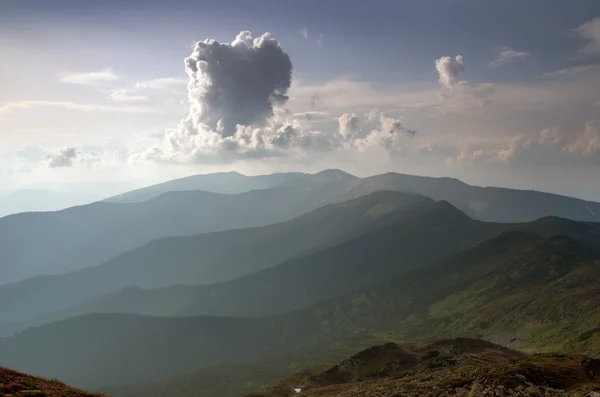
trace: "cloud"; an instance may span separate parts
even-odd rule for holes
[[[564,150],[570,153],[575,153],[585,157],[600,156],[600,118],[587,123],[586,124],[584,131],[577,135],[568,143],[564,146]]]
[[[81,104],[72,102],[58,101],[47,101],[32,100],[28,101],[21,101],[9,103],[0,107],[0,117],[8,115],[16,111],[26,109],[30,109],[38,107],[54,107],[63,108],[69,110],[83,111],[90,112],[95,111],[125,113],[160,113],[159,110],[143,106],[119,106],[101,105]]]
[[[355,137],[359,131],[359,118],[356,114],[352,113],[346,113],[341,116],[338,120],[338,124],[339,126],[338,131],[341,136],[345,139],[351,139]]]
[[[191,128],[190,133],[197,133],[207,127],[225,136],[231,136],[235,133],[237,125],[263,125],[273,114],[273,105],[284,105],[288,98],[285,94],[290,86],[291,82],[292,63],[289,57],[280,46],[278,42],[268,33],[253,39],[249,31],[240,33],[231,44],[222,44],[214,40],[207,40],[197,43],[193,53],[184,60],[186,71],[190,79],[188,87],[188,97],[190,104],[190,113],[185,123],[187,127]]]
[[[531,54],[528,52],[520,51],[516,51],[507,47],[502,47],[498,49],[498,53],[496,59],[489,63],[489,66],[493,68],[505,65],[514,61],[528,57]]]
[[[592,64],[590,65],[586,65],[570,67],[558,70],[551,72],[545,73],[540,77],[548,79],[562,78],[578,76],[583,74],[587,74],[596,72],[600,71],[600,64]]]
[[[77,156],[77,152],[75,148],[71,147],[62,148],[58,153],[54,154],[48,155],[47,160],[47,168],[52,168],[73,167],[73,161]]]
[[[343,114],[338,120],[338,134],[347,145],[345,146],[363,151],[376,147],[385,149],[389,151],[397,151],[403,147],[405,142],[405,137],[415,137],[416,130],[406,129],[400,119],[386,116],[382,113],[373,108],[368,114],[366,114],[363,121],[354,113]]]
[[[436,69],[439,75],[439,83],[449,91],[453,92],[455,87],[459,81],[460,75],[465,71],[465,67],[462,56],[458,54],[454,59],[448,56],[443,56],[435,61]]]
[[[411,135],[412,131],[405,130],[399,120],[381,115],[376,120],[377,126],[361,135],[351,136],[350,132],[343,136],[336,130],[325,132],[313,129],[312,122],[322,123],[335,120],[331,113],[322,111],[293,112],[287,108],[288,90],[291,85],[292,62],[278,42],[267,33],[254,39],[249,32],[240,32],[231,44],[221,43],[210,39],[197,43],[192,54],[183,61],[189,78],[188,87],[189,113],[176,128],[167,130],[161,144],[131,156],[134,163],[147,160],[175,163],[223,163],[246,159],[319,156],[332,151],[347,149],[357,149],[378,143],[392,149],[396,144],[392,142],[399,135]],[[319,95],[316,91],[310,97],[306,107],[314,108]]]
[[[580,51],[584,53],[595,54],[600,54],[600,18],[596,18],[586,22],[574,30],[574,31],[579,37],[588,42]]]
[[[187,85],[187,81],[179,78],[168,77],[166,78],[160,78],[142,81],[136,83],[134,88],[139,89],[146,89],[162,91],[179,93]]]
[[[304,27],[300,32],[306,40],[307,38],[308,40],[309,32],[308,28]]]
[[[584,130],[580,132],[570,133],[563,133],[557,128],[545,128],[537,135],[530,137],[519,135],[512,138],[507,142],[484,142],[477,144],[465,145],[451,161],[458,164],[468,164],[475,165],[484,163],[533,165],[570,164],[600,164],[600,120],[596,119],[586,123]]]
[[[114,101],[121,102],[133,102],[148,101],[148,97],[141,95],[136,95],[132,93],[126,89],[117,89],[119,90],[114,90],[109,93],[108,98]]]
[[[116,75],[111,69],[104,69],[104,70],[97,72],[73,73],[69,73],[60,78],[59,82],[64,83],[92,86],[103,86],[117,82],[121,80],[120,76]]]

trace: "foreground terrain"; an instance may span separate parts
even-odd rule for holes
[[[294,388],[301,389],[299,396],[325,396],[348,397],[355,396],[400,397],[417,396],[421,397],[466,396],[596,396],[600,389],[600,360],[579,355],[551,354],[526,354],[477,339],[458,338],[437,341],[426,345],[401,347],[392,343],[369,348],[323,371],[299,371],[291,378],[248,397],[283,397],[295,394]]]
[[[37,396],[60,397],[102,397],[104,395],[86,392],[78,389],[72,388],[59,381],[54,379],[50,380],[28,375],[4,368],[0,368],[0,396],[4,397],[15,396]]]

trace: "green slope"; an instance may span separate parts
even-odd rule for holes
[[[360,341],[389,340],[405,343],[421,342],[446,336],[462,336],[481,337],[525,349],[552,351],[560,350],[600,356],[600,336],[597,325],[600,321],[598,285],[600,266],[600,255],[597,248],[565,235],[543,237],[524,230],[506,233],[486,241],[473,248],[431,265],[415,270],[397,278],[313,307],[266,320],[278,331],[272,342],[293,347],[290,351],[301,365],[293,367],[293,360],[283,358],[259,362],[240,371],[240,376],[252,370],[265,382],[282,372],[331,361],[332,355],[341,352],[353,353]],[[242,391],[244,383],[237,376],[239,372],[231,371],[228,386],[205,381],[205,388],[213,387],[224,395],[234,390]],[[184,389],[207,374],[202,371],[178,379],[178,384]],[[137,395],[144,388],[118,392],[118,396]],[[222,366],[217,372],[220,380],[228,371]],[[190,396],[211,395],[189,391]],[[170,383],[154,387],[164,391]],[[148,396],[167,395],[148,392]],[[597,235],[597,229],[591,229],[592,235]]]

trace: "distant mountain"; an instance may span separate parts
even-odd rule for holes
[[[352,181],[346,188],[348,192],[347,197],[357,196],[376,190],[396,190],[421,194],[436,200],[445,200],[475,219],[496,222],[525,222],[548,216],[553,216],[581,221],[600,222],[600,203],[581,200],[564,196],[542,192],[492,187],[481,187],[468,185],[456,179],[450,178],[436,178],[406,175],[394,173],[393,172]]]
[[[127,288],[116,293],[100,297],[51,316],[56,320],[87,313],[124,312],[162,316],[212,315],[219,316],[268,316],[296,309],[329,299],[395,276],[468,247],[502,230],[503,226],[475,221],[469,218],[445,202],[435,203],[431,200],[395,192],[380,192],[341,204],[329,206],[298,219],[314,218],[314,225],[335,224],[333,213],[339,211],[340,206],[348,207],[360,204],[360,214],[370,217],[383,217],[387,224],[377,223],[380,227],[375,230],[307,255],[299,256],[259,272],[224,283],[205,286],[172,286],[155,290],[145,290],[137,288]],[[399,203],[407,204],[406,211],[394,209]],[[92,281],[99,278],[89,277],[90,289]],[[346,215],[339,214],[339,220]],[[323,222],[316,222],[319,217]]]
[[[199,190],[217,193],[228,194],[232,194],[241,193],[253,190],[266,189],[285,183],[292,182],[297,179],[306,175],[302,173],[281,173],[268,175],[248,176],[235,172],[222,172],[224,173],[202,174],[181,178],[135,190],[111,197],[105,200],[106,202],[119,203],[132,203],[145,201],[166,193],[176,191],[186,191]]]
[[[225,193],[238,193],[244,191],[309,181],[315,182],[320,179],[346,181],[346,185],[340,184],[336,200],[345,200],[380,190],[393,190],[416,193],[432,198],[437,201],[444,200],[449,202],[471,217],[482,220],[498,222],[521,222],[530,221],[547,216],[554,216],[576,220],[600,222],[600,203],[587,201],[549,193],[504,188],[471,186],[453,178],[443,177],[439,178],[390,173],[363,178],[358,178],[340,170],[329,169],[315,174],[290,173],[255,176],[245,176],[234,172],[192,176],[141,189],[108,199],[114,202],[132,202],[141,201],[169,191],[188,190],[202,190]]]
[[[4,255],[0,268],[3,276],[1,282],[5,284],[42,274],[57,274],[99,264],[127,251],[137,248],[149,242],[160,238],[267,225],[290,219],[335,201],[339,192],[348,181],[335,178],[317,178],[283,186],[232,195],[219,194],[200,191],[184,191],[170,192],[140,203],[120,204],[100,202],[56,212],[16,214],[0,219],[0,250]]]
[[[434,203],[423,202],[420,208],[410,206],[411,212],[388,212],[397,216],[395,223],[385,226],[376,222],[380,229],[317,252],[292,259],[259,272],[227,282],[204,286],[191,286],[179,285],[156,289],[127,288],[30,321],[0,326],[0,334],[8,335],[25,328],[88,313],[128,313],[164,316],[214,315],[264,317],[308,306],[349,292],[355,289],[386,279],[473,245],[488,237],[508,231],[525,231],[543,236],[550,236],[562,233],[589,245],[597,244],[600,236],[600,224],[578,222],[556,218],[544,218],[527,224],[498,224],[478,222],[468,218],[444,202]],[[377,197],[394,197],[394,192],[379,192],[344,204],[363,204]],[[373,214],[386,206],[381,202],[366,213]],[[44,292],[49,297],[59,293]],[[374,258],[381,264],[373,266]],[[390,216],[386,214],[385,219],[391,223]],[[318,218],[322,211],[313,212]],[[89,289],[94,289],[91,280]],[[332,210],[339,207],[333,204]]]
[[[274,186],[270,188],[229,195],[225,195],[196,190],[190,191],[169,191],[191,186],[180,181],[174,184],[150,189],[151,194],[133,193],[134,201],[154,197],[145,201],[130,203],[101,202],[51,213],[17,214],[0,219],[0,248],[6,258],[1,267],[4,284],[43,274],[56,274],[95,265],[159,238],[266,225],[286,220],[328,204],[345,201],[379,190],[391,190],[418,193],[434,199],[447,201],[475,219],[499,222],[524,222],[547,216],[555,216],[584,221],[600,221],[600,204],[546,193],[495,188],[473,187],[454,179],[420,177],[397,174],[387,174],[361,179],[338,170],[327,170],[316,174],[277,174],[260,177],[246,177],[235,174],[220,174],[197,177],[215,188],[218,180],[224,179],[223,186],[235,185],[231,180],[240,178],[248,183],[247,188],[254,183]],[[155,197],[155,192],[167,192]]]
[[[28,375],[4,368],[0,368],[0,396],[24,396],[28,395],[39,396],[81,397],[107,397],[99,394],[90,393],[80,390],[72,388],[55,379],[49,380]]]
[[[178,284],[210,284],[224,281],[250,274],[275,265],[311,250],[316,250],[348,240],[411,216],[415,212],[435,207],[433,200],[418,195],[395,192],[378,192],[349,201],[326,206],[286,222],[258,228],[252,228],[175,238],[162,239],[117,257],[103,264],[62,275],[38,277],[11,284],[0,286],[0,305],[1,323],[20,321],[44,315],[49,312],[68,307],[85,300],[130,286],[152,288]],[[20,329],[26,325],[38,325],[46,321],[39,319],[31,323],[0,326],[0,334]],[[136,289],[128,288],[124,294],[135,293]],[[50,317],[54,319],[69,317],[57,314]]]
[[[569,348],[573,351],[599,353],[597,325],[600,321],[599,306],[600,255],[598,249],[566,235],[543,237],[527,231],[512,231],[489,239],[472,248],[432,264],[413,270],[393,279],[311,307],[277,316],[259,319],[213,317],[157,318],[132,315],[96,314],[77,317],[25,331],[0,343],[0,356],[5,363],[18,369],[47,376],[59,376],[73,384],[86,387],[106,385],[106,379],[111,379],[113,386],[160,380],[195,369],[289,353],[301,360],[307,355],[358,339],[383,338],[413,342],[435,338],[442,334],[453,336],[482,336],[488,339],[501,338],[520,347]],[[373,268],[384,267],[391,262],[373,260]],[[345,276],[354,268],[350,264]]]
[[[51,211],[55,211],[78,205],[82,205],[94,202],[105,198],[99,195],[90,194],[72,193],[72,194],[40,189],[24,189],[0,195],[0,218],[8,215],[25,212]]]

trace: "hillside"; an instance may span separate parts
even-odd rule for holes
[[[91,393],[72,388],[55,379],[50,380],[28,375],[4,368],[0,368],[0,396],[6,397],[13,396],[49,396],[72,397],[106,397],[100,394]]]
[[[442,200],[447,201],[468,215],[478,220],[497,222],[525,222],[548,216],[553,216],[580,221],[587,221],[600,222],[600,203],[586,201],[564,196],[548,193],[505,188],[472,186],[454,178],[436,178],[416,176],[393,173],[387,173],[357,180],[350,182],[347,187],[347,197],[358,196],[374,190],[397,190],[421,194],[437,201]]]
[[[600,224],[582,223],[556,218],[545,218],[527,224],[495,224],[472,221],[442,202],[431,208],[424,201],[420,211],[410,206],[411,212],[385,212],[384,220],[392,222],[390,214],[395,213],[397,224],[384,227],[379,223],[382,229],[314,253],[297,257],[259,272],[227,282],[205,286],[189,286],[179,285],[156,289],[126,288],[117,292],[101,296],[68,309],[24,323],[6,325],[0,328],[6,334],[24,328],[87,313],[102,313],[119,312],[163,316],[200,315],[253,316],[268,316],[308,306],[352,291],[356,289],[394,276],[447,255],[492,235],[511,230],[529,231],[544,236],[550,236],[563,233],[589,245],[597,243],[600,232]],[[392,192],[380,192],[370,196],[394,197]],[[365,213],[372,214],[384,207],[377,205]],[[381,265],[373,266],[373,258],[379,258]],[[330,210],[336,209],[338,205],[331,205]],[[361,202],[354,200],[347,204]],[[322,213],[316,210],[315,215]]]
[[[600,390],[600,360],[578,355],[552,354],[536,354],[528,355],[480,340],[463,338],[441,340],[422,346],[409,346],[401,347],[392,343],[371,347],[315,375],[298,374],[258,393],[251,394],[247,397],[286,397],[292,395],[317,397],[326,396],[378,396],[382,397],[405,396],[499,396],[590,396],[592,392]],[[302,393],[296,394],[293,389],[300,389]]]
[[[295,358],[276,360],[271,364],[262,360],[254,367],[256,379],[271,380],[284,369],[292,370],[291,363],[301,363],[303,368],[319,364],[342,352],[352,353],[357,341],[396,341],[404,344],[435,339],[446,335],[480,337],[530,351],[567,351],[595,356],[600,354],[600,340],[597,325],[600,321],[598,287],[600,256],[597,250],[564,235],[542,238],[531,232],[508,232],[480,244],[476,247],[431,265],[415,270],[397,278],[346,296],[305,309],[269,319],[269,323],[279,330],[273,343],[283,343],[287,346],[296,345],[296,350],[289,350]],[[180,390],[188,390],[190,396],[212,395],[189,391],[195,379],[205,379],[203,389],[217,390],[225,396],[233,390],[242,390],[244,376],[249,370],[230,373],[227,386],[212,382],[205,377],[214,370],[201,370],[179,379]],[[153,386],[154,393],[145,388],[116,392],[115,396],[161,396],[162,385]],[[218,373],[227,373],[227,368],[221,368]],[[141,394],[136,390],[146,390],[147,394]]]
[[[396,213],[396,222],[347,241],[307,255],[299,256],[262,271],[224,283],[205,286],[173,286],[155,290],[147,290],[128,288],[117,293],[95,299],[63,312],[63,317],[96,312],[127,312],[160,316],[187,315],[264,316],[274,315],[314,304],[390,278],[473,245],[486,237],[498,232],[497,225],[473,221],[446,203],[423,202],[418,206],[411,206],[411,211]],[[385,205],[379,204],[369,209],[367,213],[373,215],[378,211],[390,210]],[[392,213],[386,213],[385,219],[389,221]]]
[[[143,202],[120,204],[99,202],[55,212],[16,214],[0,219],[0,249],[5,257],[1,267],[3,276],[2,283],[6,284],[38,275],[62,273],[99,264],[157,239],[267,225],[288,220],[333,202],[345,181],[334,177],[330,178],[318,178],[313,181],[236,194],[220,194],[201,191],[185,191],[169,192]]]
[[[338,170],[328,170],[315,174],[277,174],[261,177],[247,177],[235,174],[197,176],[204,181],[214,180],[213,185],[223,178],[223,185],[239,186],[229,180],[262,181],[270,188],[226,195],[196,190],[180,190],[187,186],[184,182],[146,188],[163,193],[157,196],[152,192],[147,200],[139,202],[143,197],[133,198],[131,203],[99,202],[55,212],[17,214],[0,219],[0,248],[7,259],[2,265],[3,283],[9,283],[38,275],[62,273],[99,264],[118,255],[160,238],[267,225],[287,220],[328,204],[359,197],[375,191],[390,190],[417,193],[434,199],[447,201],[475,219],[499,222],[526,222],[546,216],[555,216],[582,221],[600,221],[600,204],[547,193],[471,186],[454,179],[421,177],[390,173],[361,179]]]
[[[367,233],[410,216],[415,212],[434,207],[434,201],[420,196],[395,192],[377,192],[350,201],[326,206],[286,222],[258,228],[252,228],[159,240],[115,258],[103,264],[62,275],[35,278],[8,285],[0,286],[0,312],[4,324],[0,326],[0,335],[6,335],[30,325],[38,325],[49,321],[65,318],[75,313],[80,314],[107,310],[77,310],[22,324],[9,324],[36,318],[98,296],[132,286],[151,288],[179,284],[207,284],[221,282],[253,273],[278,264],[311,250],[315,251]],[[188,288],[183,285],[172,288],[176,293],[173,302],[180,305],[180,310],[172,306],[168,302],[162,303],[155,301],[152,305],[154,311],[135,311],[144,314],[159,314],[161,308],[171,313],[184,313]],[[123,292],[127,297],[137,293],[139,289],[129,288]]]
[[[201,317],[179,318],[158,318],[129,315],[91,315],[78,317],[28,330],[0,344],[0,356],[7,365],[34,373],[59,377],[79,386],[106,386],[104,379],[110,379],[116,385],[162,380],[194,369],[291,353],[301,361],[316,363],[331,349],[342,348],[353,340],[388,339],[405,343],[434,339],[444,334],[451,336],[480,336],[489,339],[502,337],[521,348],[561,349],[567,347],[576,352],[600,353],[596,328],[600,321],[598,287],[600,258],[597,251],[569,236],[542,237],[529,232],[509,232],[485,241],[478,246],[378,285],[298,311],[264,319],[237,319]],[[52,365],[46,362],[52,357]]]
[[[298,178],[307,175],[302,173],[280,173],[268,175],[248,176],[235,172],[225,172],[221,173],[202,174],[185,177],[138,189],[105,199],[104,201],[114,203],[132,203],[145,201],[166,193],[176,191],[184,191],[201,190],[215,193],[230,194],[234,194],[241,193],[253,190],[266,189],[288,182],[292,182]]]

